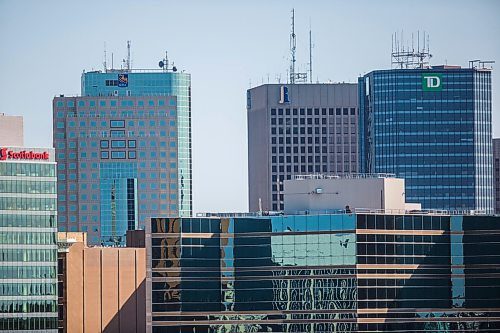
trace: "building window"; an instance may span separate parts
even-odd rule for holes
[[[110,127],[113,128],[124,128],[125,126],[125,121],[123,120],[111,120],[110,123]]]
[[[110,136],[113,137],[124,137],[125,135],[125,131],[121,130],[111,130],[110,132]]]
[[[109,159],[109,152],[107,151],[101,151],[101,159]]]
[[[112,140],[111,145],[112,148],[125,148],[126,146],[126,141],[124,140]]]
[[[109,148],[109,141],[107,140],[101,140],[100,143],[100,147],[103,148]]]
[[[126,157],[126,152],[124,151],[112,151],[111,154],[111,158],[114,159],[125,159]]]

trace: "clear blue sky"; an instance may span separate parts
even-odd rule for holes
[[[454,64],[467,66],[470,59],[497,60],[499,69],[494,69],[493,80],[494,137],[500,137],[499,105],[500,101],[500,1],[437,1],[263,1],[78,1],[46,1],[0,0],[0,112],[25,116],[25,142],[32,146],[52,146],[51,100],[57,94],[75,95],[80,93],[80,77],[82,70],[102,69],[103,45],[107,43],[108,54],[114,53],[115,64],[126,55],[126,40],[132,40],[132,59],[134,68],[155,68],[167,49],[177,67],[192,74],[194,211],[245,211],[247,207],[247,142],[245,94],[249,84],[255,85],[275,79],[280,72],[285,78],[289,54],[290,10],[295,6],[298,67],[304,69],[308,59],[308,28],[311,20],[314,40],[314,78],[320,81],[356,82],[358,76],[371,70],[390,68],[391,33],[404,30],[406,38],[418,30],[429,32],[432,64]]]

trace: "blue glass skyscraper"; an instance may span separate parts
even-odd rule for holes
[[[421,203],[423,208],[457,210],[478,210],[493,213],[494,201],[493,186],[492,136],[491,117],[492,112],[491,95],[491,70],[483,68],[461,68],[457,66],[435,66],[431,68],[380,70],[371,72],[359,79],[360,135],[360,168],[362,172],[381,173],[393,173],[406,179],[406,201]]]
[[[190,74],[164,69],[156,70],[108,69],[104,71],[83,72],[81,80],[81,97],[56,97],[53,104],[54,116],[54,143],[58,164],[58,196],[59,230],[64,231],[88,231],[89,244],[124,245],[126,231],[144,227],[147,220],[152,216],[188,216],[192,215],[191,128]]]

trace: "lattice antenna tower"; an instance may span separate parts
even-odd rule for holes
[[[130,54],[131,46],[131,42],[129,39],[127,42],[127,58],[126,67],[127,71],[130,71],[131,67],[131,52]]]
[[[414,34],[412,33],[411,47],[405,45],[403,31],[398,37],[398,33],[394,33],[392,36],[392,41],[391,64],[392,68],[406,69],[425,68],[430,68],[430,59],[432,56],[430,52],[429,41],[429,35],[424,32],[423,35],[423,47],[420,49],[420,33],[418,30],[417,35],[417,47],[415,50],[414,39]]]
[[[107,59],[106,46],[106,42],[104,42],[104,60],[103,65],[104,69],[104,73],[107,73]]]
[[[307,82],[307,73],[300,73],[295,71],[296,53],[296,37],[294,23],[294,9],[292,9],[292,18],[290,40],[290,46],[291,60],[289,74],[290,83],[293,84],[301,82]]]
[[[313,63],[312,50],[313,46],[312,41],[312,31],[311,24],[310,22],[309,37],[309,82],[312,83],[313,77]]]

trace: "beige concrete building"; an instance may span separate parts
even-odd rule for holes
[[[87,247],[85,233],[68,233],[64,232],[58,234],[59,242],[59,273],[58,277],[59,289],[59,324],[60,332],[96,333],[103,332],[145,332],[145,298],[146,256],[144,248],[127,248]]]
[[[24,147],[23,132],[23,116],[10,116],[0,113],[0,146]]]
[[[405,180],[389,174],[354,174],[339,176],[313,174],[295,176],[290,180],[285,180],[284,193],[284,205],[286,214],[292,214],[308,212],[324,212],[332,210],[344,210],[348,206],[350,210],[359,209],[394,211],[404,212],[408,210],[421,210],[420,204],[406,203],[405,196]]]

